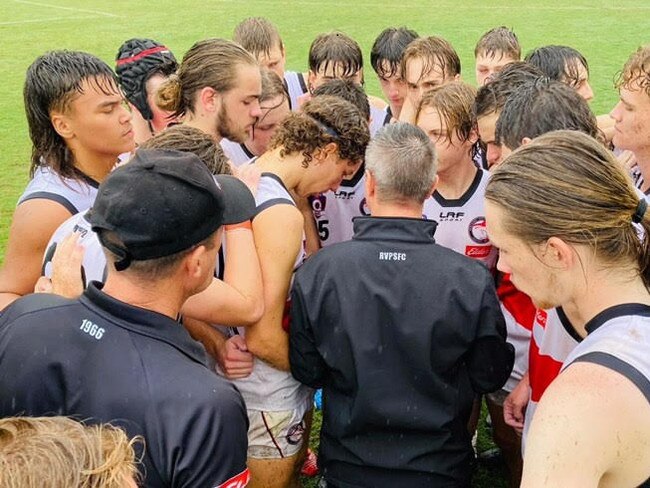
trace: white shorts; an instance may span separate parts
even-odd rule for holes
[[[292,456],[298,453],[303,445],[307,433],[306,416],[311,408],[311,402],[307,402],[293,410],[283,411],[273,411],[247,410],[249,422],[248,439],[248,457],[256,459],[278,459]]]

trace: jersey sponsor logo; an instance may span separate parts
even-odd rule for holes
[[[78,225],[80,224],[75,224],[75,225],[72,231],[73,233],[76,232],[80,234],[80,238],[85,238],[87,233],[88,233],[88,228]]]
[[[547,326],[546,325],[548,313],[541,309],[538,309],[536,313],[535,318],[536,322],[540,324],[543,327]]]
[[[245,470],[221,484],[214,487],[215,488],[243,488],[247,486],[250,480],[250,472],[247,467]]]
[[[298,423],[291,426],[288,430],[286,437],[288,443],[292,445],[296,445],[300,443],[304,436],[305,430],[305,426],[303,421]]]
[[[473,219],[468,226],[468,230],[470,238],[475,242],[479,244],[487,244],[489,241],[489,239],[486,228],[486,222],[485,217],[480,216]]]
[[[460,212],[448,211],[446,212],[440,212],[439,215],[439,221],[460,221],[464,218],[465,214],[464,212]]]
[[[367,205],[367,202],[365,196],[360,203],[359,207],[359,211],[361,215],[365,216],[369,216],[370,215],[370,211]]]
[[[469,245],[465,247],[465,255],[472,258],[477,259],[485,258],[489,256],[492,250],[492,245],[484,246],[477,246]]]
[[[355,194],[355,190],[351,191],[339,190],[334,193],[336,199],[349,199],[353,198]]]
[[[379,260],[390,261],[406,261],[406,253],[396,252],[379,252]]]
[[[311,204],[313,213],[315,218],[317,219],[321,217],[326,208],[326,196],[323,194],[319,194],[311,197]]]

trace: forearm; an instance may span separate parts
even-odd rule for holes
[[[197,341],[202,343],[208,353],[217,360],[220,352],[225,346],[226,339],[224,335],[208,324],[202,321],[194,319],[190,317],[184,316],[183,319],[183,325],[189,333],[191,337]]]
[[[278,311],[276,307],[276,310],[269,313],[265,313],[263,319],[246,329],[246,340],[249,351],[256,357],[283,371],[289,371],[289,337],[282,327],[282,311]]]

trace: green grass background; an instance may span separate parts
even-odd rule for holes
[[[464,79],[474,85],[473,48],[481,34],[494,26],[503,25],[514,28],[525,51],[544,44],[568,44],[580,50],[590,62],[592,84],[596,97],[591,107],[599,114],[608,112],[618,98],[611,82],[633,49],[648,41],[647,32],[650,4],[649,0],[521,0],[517,1],[495,0],[386,1],[312,0],[284,1],[260,0],[219,1],[215,0],[41,0],[1,0],[0,7],[0,259],[2,263],[11,217],[16,201],[28,179],[30,146],[22,102],[22,86],[26,69],[36,56],[50,49],[74,49],[92,52],[111,64],[118,46],[129,37],[150,37],[163,42],[179,57],[197,40],[208,37],[230,37],[235,24],[247,16],[265,16],[277,24],[285,41],[288,69],[305,70],[309,45],[317,33],[338,29],[354,37],[361,45],[367,63],[371,45],[376,35],[385,27],[405,25],[416,30],[422,35],[442,35],[453,44],[461,57]],[[496,475],[484,472],[475,486],[486,487],[504,486]],[[367,91],[380,96],[377,79],[368,64],[366,72]]]

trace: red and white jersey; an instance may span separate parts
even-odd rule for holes
[[[485,189],[489,178],[489,172],[478,169],[474,179],[466,192],[458,199],[445,199],[439,192],[434,191],[433,195],[424,202],[423,216],[438,223],[434,236],[436,243],[484,263],[491,271],[495,270],[498,253],[497,249],[491,244],[486,229],[484,202]]]
[[[236,143],[225,138],[221,140],[220,145],[224,153],[234,166],[239,167],[249,162],[255,157],[244,144]]]
[[[497,288],[497,293],[506,324],[507,332],[507,341],[512,344],[515,350],[515,359],[512,372],[503,389],[510,392],[514,389],[529,368],[529,356],[531,333],[536,313],[536,309],[530,297],[517,289],[512,283],[509,275],[501,275]]]
[[[537,310],[533,326],[529,357],[530,400],[526,410],[522,447],[533,418],[536,407],[546,389],[558,375],[565,360],[582,339],[573,328],[561,308],[547,310]]]
[[[352,239],[353,233],[353,227],[352,218],[359,216],[369,216],[370,212],[366,204],[365,191],[365,171],[362,166],[351,180],[344,180],[336,192],[328,191],[309,198],[316,223],[320,242],[322,247]]]

